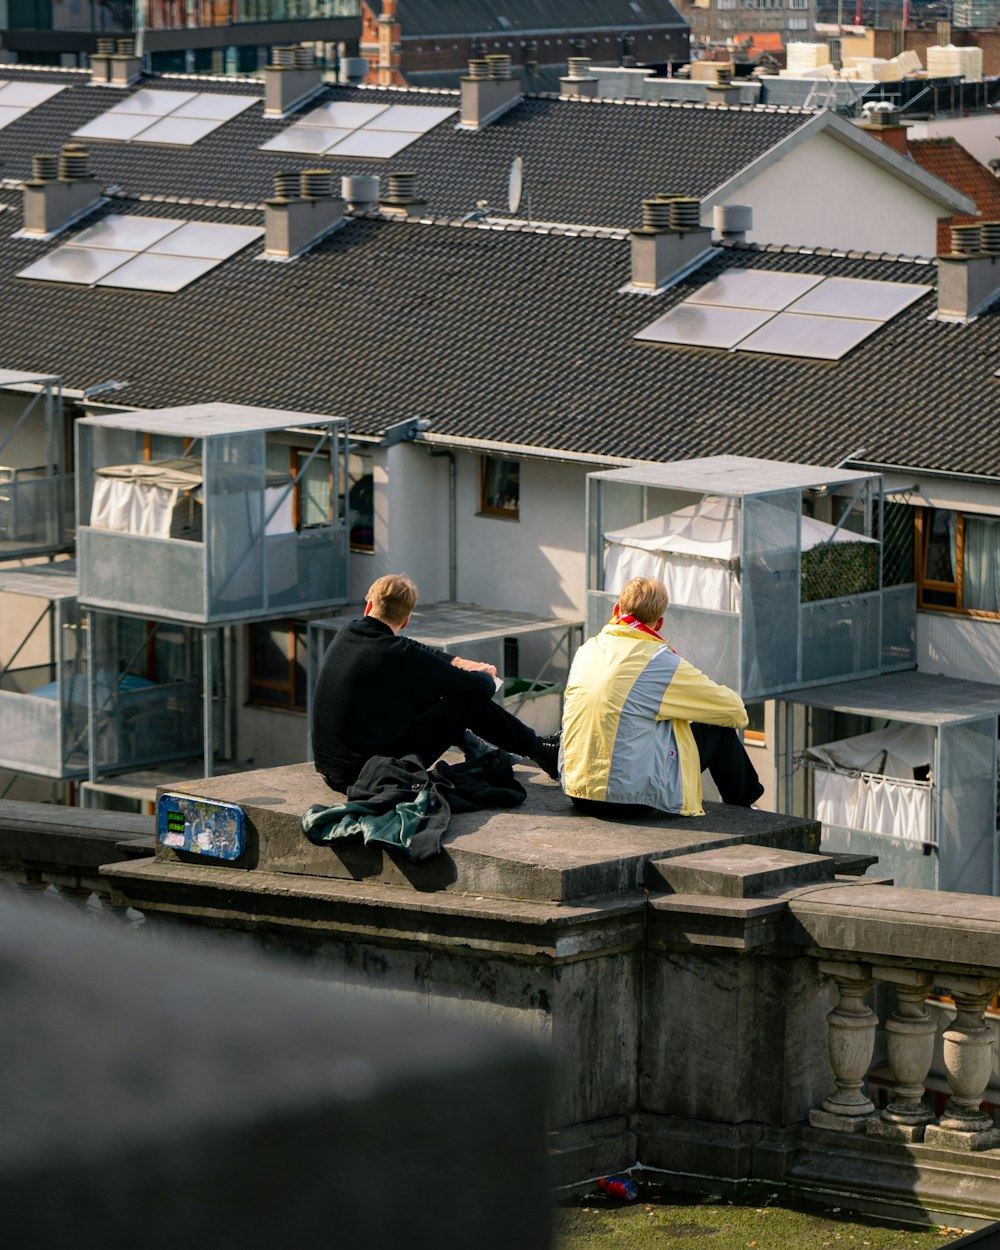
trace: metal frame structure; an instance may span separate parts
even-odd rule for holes
[[[670,603],[664,628],[671,644],[691,662],[750,701],[768,699],[788,690],[914,666],[915,600],[913,586],[882,588],[882,551],[879,543],[877,585],[873,591],[802,603],[800,591],[803,501],[840,494],[851,504],[835,527],[839,532],[851,507],[859,506],[865,537],[881,532],[882,479],[876,474],[731,456],[722,456],[596,472],[588,475],[587,633],[596,632],[608,618],[617,594],[604,587],[605,532],[675,511],[710,496],[736,502],[739,510],[739,557],[731,563],[742,594],[740,610],[726,611]],[[781,518],[780,542],[770,533],[774,516]]]
[[[775,770],[778,807],[790,815],[813,816],[815,809],[811,770],[803,767],[804,748],[833,741],[833,713],[843,713],[881,723],[928,726],[935,734],[930,776],[931,822],[927,840],[920,843],[869,830],[840,827],[823,829],[823,849],[879,855],[875,873],[892,876],[898,886],[996,894],[1000,885],[997,828],[997,723],[1000,712],[1000,686],[959,680],[913,670],[785,693],[777,700]]]
[[[77,512],[81,602],[85,607],[203,626],[246,623],[328,609],[347,600],[348,529],[340,501],[347,482],[348,431],[345,419],[220,403],[86,417],[77,422]],[[175,439],[185,444],[184,456],[200,458],[201,478],[197,493],[203,520],[197,537],[167,537],[90,525],[97,472],[117,464],[144,467],[140,447],[146,436]],[[320,526],[272,534],[269,528],[317,455],[330,450],[332,522]],[[267,500],[266,437],[295,430],[316,437],[316,444],[276,499]]]
[[[67,474],[64,440],[62,383],[60,376],[0,368],[0,390],[26,394],[25,407],[0,441],[0,559],[9,560],[61,553],[71,549],[67,522],[72,493],[72,476]],[[28,419],[35,413],[40,401],[44,427],[44,465],[4,465],[16,445],[17,436],[25,430]]]

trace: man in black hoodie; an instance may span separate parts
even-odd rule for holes
[[[491,665],[450,656],[401,635],[417,602],[417,586],[405,576],[389,575],[377,579],[367,592],[364,616],[341,627],[325,653],[315,688],[312,740],[316,768],[332,788],[341,792],[354,782],[366,761],[373,756],[399,757],[415,753],[428,769],[450,746],[462,746],[467,731],[504,750],[534,759],[550,776],[557,777],[558,738],[543,738],[494,701],[496,669]]]

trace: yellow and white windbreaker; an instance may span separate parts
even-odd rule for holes
[[[700,760],[690,721],[742,729],[749,721],[743,702],[735,692],[712,681],[657,638],[624,624],[611,623],[578,650],[572,664],[566,691],[560,757],[560,777],[566,795],[600,801],[645,804],[667,812],[696,816],[703,813]]]

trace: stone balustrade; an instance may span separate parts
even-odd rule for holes
[[[416,865],[394,850],[345,844],[316,848],[297,829],[300,811],[329,794],[308,765],[196,782],[184,789],[195,797],[241,804],[249,839],[243,860],[227,863],[164,848],[138,859],[142,834],[85,830],[47,853],[39,829],[15,838],[0,806],[0,871],[84,891],[97,875],[91,857],[110,852],[99,877],[116,906],[140,909],[152,934],[179,925],[294,954],[318,979],[519,1030],[550,1045],[556,1072],[549,1113],[553,1181],[566,1186],[640,1161],[669,1183],[689,1186],[698,1175],[715,1189],[751,1177],[909,1219],[961,1216],[965,1222],[1000,1218],[1000,1139],[981,1103],[993,1069],[994,1043],[983,1012],[1000,984],[1000,899],[899,889],[879,878],[862,876],[871,858],[818,855],[816,823],[716,806],[701,818],[618,825],[577,814],[549,779],[520,769],[530,794],[523,808],[455,816],[440,856]],[[947,1077],[951,1100],[936,1114],[924,1095],[936,1053]],[[892,1086],[877,1108],[867,1077],[877,1045]],[[951,996],[956,1012],[941,1034],[926,1003],[932,988]]]

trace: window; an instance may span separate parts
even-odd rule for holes
[[[348,482],[348,517],[350,550],[360,552],[371,552],[375,550],[374,537],[373,455],[369,452],[363,452],[352,449],[349,456]]]
[[[916,514],[916,538],[918,607],[977,615],[1000,616],[1000,518],[967,514],[938,508],[920,508]]]
[[[520,465],[518,461],[489,456],[483,456],[481,464],[481,486],[480,513],[515,520],[519,519],[519,477]]]
[[[329,451],[319,451],[310,459],[311,450],[274,442],[266,446],[266,468],[268,472],[300,478],[292,490],[292,523],[296,530],[331,524],[335,520],[332,495],[332,468]],[[280,484],[268,487],[276,493],[265,498],[268,511],[278,502],[278,496],[288,489],[288,480]]]
[[[308,669],[307,630],[305,622],[293,620],[272,622],[257,622],[248,627],[249,672],[248,703],[271,707],[278,707],[305,712],[307,705],[307,673]]]
[[[749,720],[744,732],[744,740],[753,743],[763,744],[766,740],[765,729],[765,702],[756,702],[746,704],[746,710],[748,714]]]

